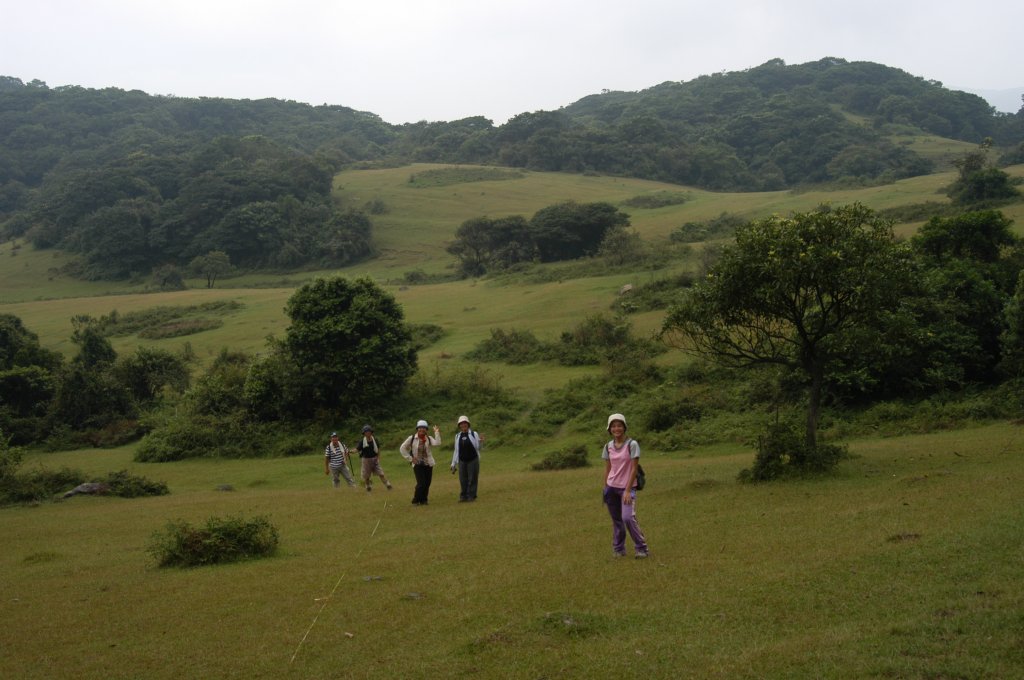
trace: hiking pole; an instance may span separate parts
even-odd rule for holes
[[[345,457],[348,463],[349,468],[350,472],[354,480],[354,471],[351,459],[351,449],[346,446],[346,453]]]

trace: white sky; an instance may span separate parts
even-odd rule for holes
[[[793,65],[829,56],[882,63],[960,90],[1008,90],[1024,91],[1024,3],[1019,0],[866,0],[840,4],[825,0],[289,0],[0,0],[0,75],[45,81],[49,86],[115,87],[183,97],[272,98],[345,106],[376,113],[389,123],[450,120],[481,114],[500,124],[519,112],[556,109],[604,89],[636,91],[670,80],[686,81],[705,74],[746,69],[778,57]]]

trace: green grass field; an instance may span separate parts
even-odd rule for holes
[[[122,469],[170,484],[171,496],[141,499],[77,497],[64,502],[1,509],[0,677],[432,678],[441,677],[587,678],[612,676],[674,678],[1024,678],[1022,431],[1019,425],[995,424],[968,430],[849,442],[853,457],[825,480],[743,487],[733,480],[753,459],[752,449],[734,444],[682,451],[643,451],[650,487],[641,496],[640,517],[654,552],[647,562],[611,559],[609,522],[600,500],[600,468],[548,473],[531,472],[528,465],[570,441],[492,444],[485,452],[479,503],[457,504],[457,482],[441,459],[429,508],[411,507],[412,476],[396,453],[400,433],[381,432],[394,492],[334,491],[322,473],[321,453],[294,458],[142,464],[132,462],[133,448],[29,454],[24,468],[69,466],[100,475]],[[952,172],[857,190],[720,194],[637,180],[525,172],[524,177],[428,187],[409,182],[409,176],[445,166],[342,172],[335,181],[342,203],[357,206],[380,199],[388,210],[374,219],[381,258],[336,272],[255,273],[179,292],[147,293],[144,282],[77,282],[52,273],[67,256],[0,244],[0,312],[17,314],[47,347],[72,354],[70,317],[233,299],[244,305],[214,330],[166,340],[112,339],[119,354],[143,344],[178,350],[186,341],[204,362],[225,347],[258,353],[270,333],[281,337],[288,322],[282,309],[297,285],[318,274],[371,275],[396,296],[410,322],[439,324],[447,335],[419,355],[424,373],[468,365],[463,356],[495,327],[529,329],[546,341],[611,304],[620,286],[662,275],[648,271],[534,284],[480,280],[408,286],[399,283],[407,271],[448,274],[453,259],[443,250],[461,221],[479,215],[526,215],[560,200],[620,202],[644,193],[685,192],[687,203],[652,210],[626,209],[643,238],[658,247],[680,224],[729,212],[752,218],[858,200],[876,209],[939,200]],[[154,533],[178,518],[197,523],[232,515],[267,515],[281,532],[281,553],[272,559],[190,570],[158,569],[146,549]],[[528,400],[594,368],[487,365],[503,383]],[[657,329],[660,313],[632,316],[637,334]],[[586,442],[595,458],[605,438],[601,421]],[[1024,234],[1024,202],[1003,209]],[[919,225],[903,224],[898,232],[909,236]],[[684,361],[674,352],[660,361]]]
[[[751,461],[751,451],[732,446],[674,452],[644,451],[650,486],[640,496],[639,515],[653,554],[646,562],[611,558],[609,522],[600,501],[600,468],[541,473],[526,470],[540,453],[506,448],[485,453],[479,502],[458,504],[456,479],[438,468],[428,507],[410,506],[412,476],[394,450],[398,437],[384,432],[384,466],[397,487],[392,491],[332,490],[318,454],[289,459],[133,464],[130,449],[33,455],[28,465],[73,466],[98,473],[121,468],[170,484],[171,496],[143,499],[78,497],[58,503],[3,509],[2,677],[76,677],[363,678],[509,677],[802,678],[1013,678],[1024,674],[1024,586],[1022,429],[1006,424],[934,435],[851,441],[852,458],[825,481],[746,486],[734,482],[735,473]],[[146,550],[152,535],[172,519],[267,515],[281,532],[281,549],[275,558],[227,566],[159,570]],[[589,444],[596,457],[604,435],[598,426]]]

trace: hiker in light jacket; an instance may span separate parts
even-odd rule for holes
[[[400,448],[401,455],[412,464],[416,482],[412,505],[427,505],[435,460],[432,454],[432,447],[440,445],[441,441],[439,426],[435,425],[433,438],[426,434],[429,426],[426,420],[420,420],[417,424],[415,434],[409,436],[403,443]]]
[[[463,415],[458,418],[457,425],[459,432],[455,438],[451,469],[454,474],[458,470],[460,485],[460,502],[476,501],[480,462],[480,453],[484,437],[471,429],[471,425],[467,416]]]

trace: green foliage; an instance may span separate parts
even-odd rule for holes
[[[563,332],[557,342],[541,342],[530,331],[491,329],[491,336],[466,354],[467,358],[482,361],[502,361],[512,364],[529,364],[550,359],[566,366],[595,365],[608,361],[625,361],[653,356],[664,352],[664,346],[655,342],[632,337],[630,324],[622,317],[610,318],[604,315],[598,314],[587,318],[570,331]]]
[[[227,253],[218,250],[214,250],[202,255],[197,256],[191,260],[188,267],[192,275],[207,279],[207,288],[213,288],[217,279],[229,275],[234,269]]]
[[[531,465],[531,469],[540,471],[547,470],[560,470],[587,467],[591,465],[587,457],[587,452],[585,447],[581,445],[578,445],[546,454],[542,460]]]
[[[81,471],[65,468],[56,471],[39,468],[19,473],[12,474],[0,480],[0,504],[13,504],[36,503],[53,499],[56,495],[61,494],[87,481],[85,476]]]
[[[520,179],[525,176],[522,172],[497,168],[471,167],[467,168],[456,167],[432,170],[410,174],[408,185],[416,188],[449,186],[458,184],[485,181],[496,181]]]
[[[731,237],[739,227],[748,221],[737,215],[723,211],[719,216],[713,219],[701,222],[688,222],[679,227],[669,235],[671,241],[682,243],[695,243],[721,239]]]
[[[153,340],[187,336],[221,327],[224,322],[219,319],[196,318],[173,322],[154,327],[147,328],[139,332],[138,337]]]
[[[620,295],[611,306],[613,311],[629,314],[664,309],[668,308],[681,294],[683,290],[693,286],[695,279],[694,275],[688,272],[682,273],[657,279],[647,283],[632,287],[629,291]]]
[[[947,189],[947,194],[955,205],[974,206],[999,202],[1019,196],[1019,192],[1012,184],[1010,176],[990,163],[987,156],[992,145],[992,139],[986,139],[977,150],[966,154],[954,162],[959,172],[957,180]]]
[[[138,462],[169,462],[193,458],[248,458],[272,455],[276,431],[268,427],[249,422],[236,413],[218,416],[192,415],[176,416],[162,422],[143,438],[136,449],[134,460]]]
[[[1024,269],[1019,273],[1017,283],[1013,295],[1007,302],[1003,312],[1004,328],[1000,336],[1000,342],[1002,362],[1001,367],[1004,374],[1016,377],[1024,377]]]
[[[169,491],[167,484],[163,482],[155,482],[141,476],[131,474],[126,469],[115,472],[109,473],[105,479],[92,481],[100,481],[107,486],[107,494],[121,497],[130,498],[167,495]]]
[[[23,444],[41,439],[45,430],[45,418],[51,401],[56,391],[56,374],[38,365],[18,366],[5,370],[0,370],[0,430],[8,433],[16,443]]]
[[[283,348],[307,397],[302,404],[302,408],[332,410],[344,413],[384,402],[401,391],[416,369],[416,352],[402,310],[393,297],[368,278],[351,281],[341,277],[317,280],[303,286],[292,295],[284,309],[292,321],[286,332]]]
[[[180,269],[175,264],[165,264],[157,266],[152,269],[151,278],[155,288],[162,291],[183,290],[187,288]]]
[[[198,326],[210,326],[211,320],[204,318],[201,314],[213,314],[219,316],[226,316],[244,309],[244,304],[235,300],[218,300],[189,306],[158,306],[126,313],[120,315],[116,309],[90,322],[105,337],[119,337],[136,334],[142,337],[172,337],[163,335],[161,329],[172,328],[182,324],[187,328],[193,321],[198,321]]]
[[[921,203],[902,205],[884,209],[877,211],[880,217],[900,223],[906,223],[929,220],[934,217],[949,217],[960,213],[961,209],[947,203],[940,203],[936,201],[926,201]]]
[[[798,373],[808,386],[807,444],[813,448],[826,374],[837,362],[856,359],[851,350],[871,346],[895,318],[902,314],[901,297],[914,286],[909,249],[896,242],[889,224],[862,206],[854,205],[799,214],[787,219],[773,217],[746,225],[737,232],[735,245],[726,249],[709,276],[694,286],[670,312],[663,324],[663,336],[688,351],[733,366],[776,364]]]
[[[203,526],[194,526],[183,520],[169,523],[164,531],[155,533],[147,550],[160,567],[186,567],[203,566],[271,556],[276,553],[279,541],[278,529],[265,517],[257,516],[250,519],[239,517],[209,518]]]
[[[157,348],[138,347],[133,355],[122,357],[117,363],[114,369],[122,384],[128,387],[137,404],[146,404],[157,399],[166,387],[179,392],[185,391],[189,384],[189,371],[184,359],[170,352]]]
[[[389,125],[376,116],[338,106],[314,106],[277,100],[180,99],[117,90],[18,84],[0,92],[5,117],[0,174],[0,236],[27,236],[38,248],[65,247],[81,255],[80,275],[91,277],[129,277],[169,263],[182,267],[202,253],[221,250],[239,265],[278,267],[351,262],[370,245],[361,230],[336,229],[337,212],[329,197],[332,173],[346,165],[411,162],[467,163],[639,177],[714,189],[769,190],[840,179],[872,183],[929,172],[929,161],[886,137],[893,127],[977,142],[987,135],[1007,149],[1021,144],[1024,128],[1016,116],[995,115],[986,101],[882,65],[829,58],[793,66],[775,59],[755,68],[663,84],[632,93],[619,92],[588,96],[557,111],[523,112],[499,127],[480,115],[456,121]],[[442,187],[471,182],[517,179],[522,173],[509,169],[453,167],[410,176],[410,186]],[[991,182],[979,181],[989,195]]]
[[[65,427],[74,430],[84,430],[101,428],[113,422],[136,416],[137,408],[127,387],[119,381],[111,363],[92,366],[77,362],[70,365],[60,373],[49,416],[55,428]]]
[[[607,231],[602,239],[596,256],[605,261],[609,266],[618,267],[630,264],[638,264],[644,260],[645,250],[641,236],[634,231],[629,231],[620,227],[613,227]]]
[[[935,216],[923,225],[912,239],[915,248],[925,256],[940,264],[953,259],[968,259],[986,263],[994,263],[998,261],[1004,248],[1015,245],[1018,240],[1012,230],[1012,220],[1007,219],[1001,212],[993,210],[982,210],[963,213],[946,218]]]
[[[9,447],[9,442],[0,431],[0,505],[36,502],[52,499],[57,495],[66,492],[87,481],[86,477],[81,471],[64,468],[54,471],[41,468],[19,473],[22,457],[21,450]],[[143,477],[130,474],[126,469],[109,474],[105,477],[88,480],[101,484],[104,494],[128,498],[163,495],[169,493],[167,485],[161,482],[153,482]]]
[[[459,259],[459,273],[465,277],[480,276],[492,269],[504,269],[519,263],[533,260],[537,255],[537,248],[528,222],[521,216],[516,215],[495,219],[484,217],[473,218],[462,223],[456,231],[455,240],[447,247],[447,251]]]
[[[814,445],[809,445],[799,428],[788,423],[778,422],[769,425],[765,434],[758,437],[757,451],[753,467],[739,472],[738,479],[745,482],[765,482],[789,476],[824,473],[835,467],[847,454],[846,447],[830,444],[818,443]]]
[[[444,337],[446,333],[444,328],[440,325],[427,323],[429,324],[410,324],[409,329],[414,349],[418,352],[434,344]]]
[[[676,205],[680,205],[689,200],[689,196],[685,193],[664,191],[660,191],[655,193],[638,195],[622,201],[622,204],[628,207],[642,209],[654,209]]]
[[[629,216],[608,203],[601,202],[580,204],[573,201],[569,201],[544,208],[536,212],[530,221],[530,233],[540,260],[546,262],[565,260],[595,255],[607,232],[613,228],[630,226]]]
[[[114,362],[116,358],[116,353],[111,344],[97,327],[92,318],[86,315],[78,315],[71,320],[74,330],[70,340],[79,347],[79,351],[71,363],[89,369],[99,369]]]
[[[657,402],[650,407],[643,422],[643,429],[654,432],[661,432],[666,431],[690,421],[699,421],[702,416],[702,408],[690,398],[683,398],[674,400]]]
[[[16,473],[20,466],[23,458],[23,453],[20,448],[10,446],[10,437],[5,435],[4,431],[0,428],[0,483],[11,477]]]
[[[322,264],[341,266],[354,263],[372,256],[375,252],[372,236],[372,222],[364,211],[351,209],[344,212],[335,213],[328,222],[322,240],[323,253],[319,259]]]
[[[948,218],[935,217],[924,225],[911,242],[927,267],[923,280],[928,284],[926,301],[921,305],[929,325],[929,337],[938,340],[930,354],[940,357],[955,381],[945,381],[945,386],[957,386],[969,382],[987,382],[996,379],[995,368],[1000,364],[1007,319],[1003,311],[1012,298],[1015,284],[1024,263],[1020,254],[1020,241],[1011,228],[1012,222],[996,210],[970,212]]]
[[[604,362],[627,362],[652,357],[665,351],[664,345],[632,336],[630,323],[621,317],[610,318],[602,314],[598,314],[586,318],[570,331],[563,332],[558,343],[551,349],[560,364],[568,366],[581,365],[594,365]]]
[[[548,348],[530,331],[526,330],[492,328],[490,337],[482,341],[474,348],[466,353],[466,358],[481,361],[502,361],[515,365],[528,364],[543,360],[549,356]]]
[[[0,370],[6,370],[21,366],[37,366],[50,372],[61,364],[61,358],[60,354],[44,348],[40,345],[38,335],[25,328],[20,318],[12,314],[2,313],[0,317]]]
[[[615,230],[629,225],[629,217],[609,203],[578,203],[570,201],[546,207],[536,212],[529,222],[519,215],[495,219],[484,217],[473,218],[462,223],[456,232],[454,241],[447,247],[447,251],[459,259],[459,273],[465,277],[480,276],[490,271],[506,269],[520,263],[537,259],[543,262],[568,260],[597,254],[607,234]],[[637,245],[623,232],[631,252],[637,252]]]

